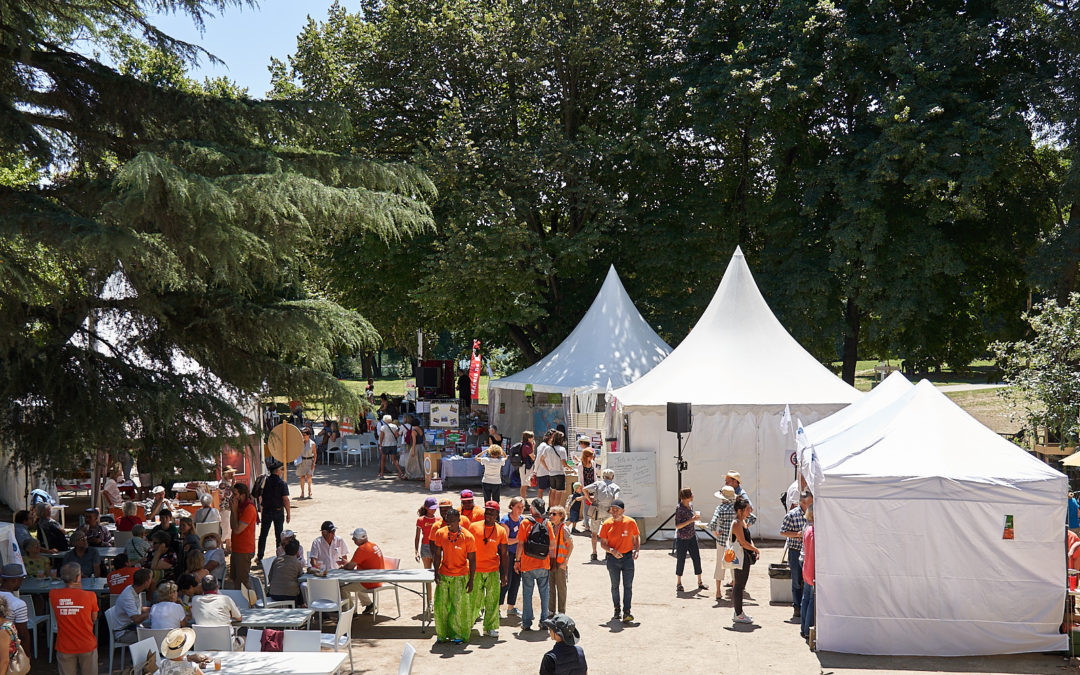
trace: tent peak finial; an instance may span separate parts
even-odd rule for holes
[[[744,257],[744,254],[742,250],[740,245],[737,245],[735,250],[733,254],[733,257]]]

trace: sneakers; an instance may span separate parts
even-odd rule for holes
[[[752,617],[744,613],[733,616],[733,622],[736,623],[749,624],[753,623]]]
[[[494,638],[498,638],[499,634],[498,630],[490,630],[485,633],[486,636]]]
[[[617,621],[621,620],[622,618],[621,611],[619,610],[615,610],[613,615],[612,620]]]
[[[532,631],[532,629],[531,625],[527,624],[523,624],[521,627],[521,631],[523,632]]]
[[[519,610],[515,607],[510,607],[506,612],[506,616],[520,616],[520,614]]]
[[[596,553],[592,553],[590,557],[590,562],[594,562],[598,561],[598,557]]]
[[[634,621],[634,619],[633,615],[629,613],[625,613],[622,618],[623,623],[629,623]]]
[[[364,607],[362,615],[373,615],[375,612],[374,602]]]

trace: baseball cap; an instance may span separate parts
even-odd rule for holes
[[[623,500],[619,499],[617,499],[612,502],[610,506],[619,508],[625,510],[625,504]]]
[[[165,488],[159,485],[154,487],[151,491],[152,494],[160,494],[165,492]]]
[[[434,497],[428,497],[425,499],[424,506],[425,510],[431,511],[436,509],[438,505],[438,499]]]
[[[353,530],[351,537],[355,540],[366,540],[368,537],[367,533],[365,529],[360,527]]]
[[[485,509],[494,509],[497,513],[500,509],[500,505],[498,501],[490,500],[485,503]]]
[[[452,506],[452,501],[448,498],[443,498],[438,501],[438,507],[449,506],[447,507]]]
[[[460,496],[462,500],[474,499],[474,495],[472,491],[467,489],[461,491]]]
[[[286,529],[281,533],[281,537],[283,538],[290,537],[290,538],[296,536],[294,532],[290,529]]]
[[[98,508],[94,507],[87,507],[89,508],[85,509],[85,513],[90,514],[100,514],[100,512]]]
[[[329,531],[333,532],[336,531],[336,527],[333,522],[328,520],[323,522],[320,528],[321,531]]]
[[[571,646],[575,644],[576,640],[580,635],[573,620],[568,615],[557,613],[548,618],[540,621],[540,626],[551,629],[559,635],[564,643]]]
[[[26,575],[21,565],[17,563],[9,563],[0,568],[0,577],[5,578],[24,578]]]

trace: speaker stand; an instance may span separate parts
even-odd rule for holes
[[[677,495],[681,493],[682,489],[682,473],[686,467],[686,463],[683,458],[682,447],[682,432],[677,432],[678,455],[676,464],[677,468],[677,478],[678,488]],[[665,529],[668,524],[674,519],[676,513],[672,512],[667,519],[649,535],[647,536],[645,541],[649,541],[659,532]],[[674,539],[673,541],[673,551],[674,549]]]

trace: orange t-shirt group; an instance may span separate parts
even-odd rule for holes
[[[432,537],[432,544],[439,547],[442,552],[442,559],[439,571],[439,575],[450,576],[463,576],[469,574],[468,553],[476,553],[476,544],[474,536],[467,530],[461,529],[456,533],[451,533],[448,528],[441,528]]]
[[[57,652],[68,654],[81,654],[94,651],[98,646],[97,637],[93,634],[94,626],[93,613],[98,611],[97,595],[90,591],[65,587],[49,590],[49,599],[55,618],[57,629],[55,648]]]
[[[415,526],[421,530],[421,544],[429,544],[433,529],[433,527],[437,521],[437,519],[433,517],[418,517]]]
[[[253,502],[249,499],[238,515],[238,522],[247,522],[248,526],[239,534],[234,531],[231,538],[232,546],[232,552],[243,554],[253,554],[256,550],[255,543],[257,524],[257,512]]]
[[[502,525],[497,523],[491,527],[482,522],[478,522],[471,525],[469,529],[475,540],[476,550],[476,568],[477,574],[500,571],[499,545],[508,545],[508,530]]]
[[[598,537],[606,542],[608,546],[623,554],[631,552],[634,548],[633,538],[639,536],[639,531],[635,520],[625,515],[620,522],[610,518],[606,519],[602,525]]]
[[[119,595],[127,586],[132,585],[133,575],[140,568],[129,566],[110,573],[107,578],[110,594],[115,595]]]

